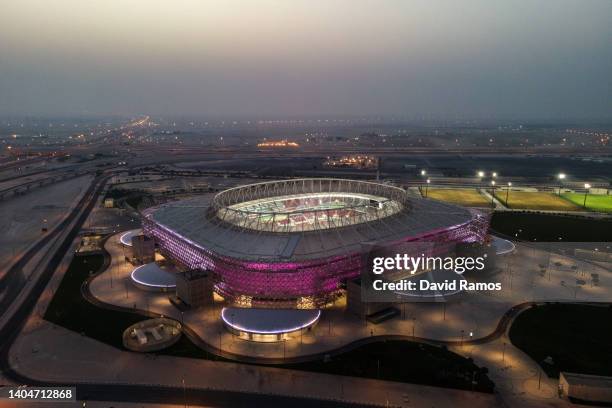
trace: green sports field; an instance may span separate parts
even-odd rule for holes
[[[604,212],[612,212],[612,195],[600,195],[588,194],[586,200],[586,208],[590,210]],[[565,193],[561,196],[571,202],[579,206],[583,206],[584,200],[584,193]]]
[[[469,207],[490,207],[491,203],[475,189],[454,189],[432,188],[427,188],[427,198],[429,198],[452,203]],[[425,191],[424,187],[421,191],[422,195],[425,197]]]
[[[506,203],[506,192],[503,188],[495,192],[496,198],[510,208],[515,209],[547,210],[552,211],[578,211],[582,210],[582,207],[553,193],[543,192],[534,192],[510,191],[508,197],[508,203]]]

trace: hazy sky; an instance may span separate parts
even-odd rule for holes
[[[612,117],[612,0],[255,0],[38,0],[0,0],[0,114],[86,115],[93,114],[252,115],[256,116],[385,114],[392,115],[487,118],[549,118]]]

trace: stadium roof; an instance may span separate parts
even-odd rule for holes
[[[154,222],[176,233],[200,247],[214,252],[218,255],[252,261],[283,262],[313,260],[354,252],[361,252],[363,244],[373,244],[391,243],[410,237],[418,237],[429,233],[461,226],[471,221],[475,215],[468,209],[433,200],[410,197],[411,206],[410,211],[406,211],[373,221],[337,228],[303,232],[275,233],[242,228],[228,223],[223,223],[206,215],[213,196],[206,195],[190,199],[167,204],[154,209],[147,214]]]

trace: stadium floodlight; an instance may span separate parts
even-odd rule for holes
[[[592,186],[588,183],[585,183],[584,185],[585,191],[584,196],[583,207],[587,208],[586,207],[586,202],[589,190],[591,187]]]
[[[558,178],[560,182],[558,191],[558,195],[560,196],[562,185],[563,180],[566,179],[566,174],[562,172],[558,174],[557,177]]]
[[[505,203],[506,207],[508,207],[508,203],[509,193],[510,187],[512,186],[512,182],[508,182],[507,185],[506,198]]]

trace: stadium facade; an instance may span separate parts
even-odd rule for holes
[[[432,200],[413,197],[401,188],[377,183],[339,179],[294,179],[253,184],[230,189],[211,197],[204,196],[167,204],[147,210],[144,215],[143,232],[154,238],[161,253],[186,269],[209,269],[215,277],[215,291],[229,302],[242,307],[298,308],[310,309],[322,307],[340,296],[347,280],[359,276],[365,258],[364,254],[371,245],[392,245],[406,242],[463,243],[483,243],[488,229],[488,216],[480,212]]]

